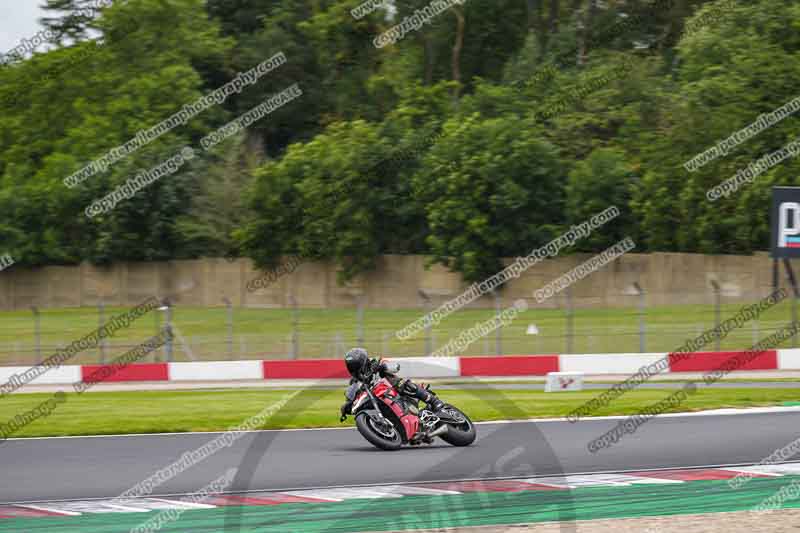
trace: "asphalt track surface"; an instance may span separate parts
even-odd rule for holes
[[[756,463],[800,437],[800,411],[697,416],[675,416],[653,419],[609,448],[592,455],[587,449],[587,442],[610,430],[620,419],[582,420],[574,424],[563,421],[547,421],[479,424],[477,441],[470,447],[456,448],[443,443],[425,447],[408,448],[395,452],[383,452],[373,448],[354,429],[251,432],[154,489],[152,496],[189,493],[200,489],[232,467],[248,470],[228,491],[281,490],[338,486],[513,477],[662,468]],[[13,503],[69,499],[113,498],[177,459],[185,452],[201,447],[220,433],[196,433],[100,437],[13,439],[0,447],[1,476],[0,503]]]

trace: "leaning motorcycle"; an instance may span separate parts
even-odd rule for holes
[[[457,408],[446,403],[442,409],[435,413],[426,408],[420,410],[418,399],[401,394],[387,379],[375,377],[371,384],[356,382],[349,387],[345,395],[352,403],[351,412],[355,418],[356,426],[359,432],[370,443],[383,450],[396,450],[405,444],[412,445],[430,444],[436,436],[453,446],[467,446],[473,443],[476,437],[476,428],[468,416]]]

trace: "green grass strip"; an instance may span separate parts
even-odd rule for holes
[[[232,390],[90,392],[80,395],[68,391],[66,401],[48,416],[39,419],[21,429],[12,437],[84,435],[205,431],[225,431],[282,399],[292,390],[238,389]],[[547,393],[536,390],[442,390],[439,396],[463,409],[476,421],[503,420],[513,418],[562,417],[600,392],[590,390],[571,392]],[[303,391],[263,425],[260,429],[273,429],[352,426],[352,418],[345,424],[338,423],[339,408],[344,399],[343,390],[310,390]],[[800,402],[800,388],[755,388],[707,389],[702,386],[683,404],[675,407],[671,412],[692,411],[716,408],[772,406],[791,401]],[[674,393],[674,389],[639,389],[631,391],[597,411],[596,415],[630,415]],[[33,407],[52,395],[51,394],[15,394],[0,398],[0,425]]]

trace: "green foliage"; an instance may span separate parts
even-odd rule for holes
[[[457,122],[449,122],[444,126],[445,135],[431,150],[420,169],[413,178],[419,201],[423,202],[430,233],[428,240],[434,260],[462,273],[467,281],[478,281],[502,268],[499,257],[522,254],[554,237],[554,227],[565,222],[563,186],[565,171],[554,146],[537,138],[537,130],[528,122],[512,117],[483,120],[477,114]]]
[[[730,197],[711,202],[704,197],[707,190],[735,174],[753,161],[777,149],[796,138],[795,118],[788,118],[746,141],[727,154],[693,172],[684,169],[685,162],[758,119],[762,113],[770,113],[798,96],[797,89],[800,79],[800,45],[796,36],[800,13],[796,3],[780,0],[766,0],[748,4],[719,0],[703,7],[685,24],[689,30],[677,45],[679,65],[675,72],[676,82],[659,121],[659,136],[652,136],[654,146],[645,153],[643,166],[647,171],[631,207],[648,231],[648,249],[675,250],[709,253],[745,253],[766,248],[769,218],[766,211],[771,185],[796,185],[800,161],[789,159],[768,171]]]
[[[243,253],[266,269],[290,254],[336,262],[344,282],[371,271],[381,254],[422,253],[475,282],[501,268],[500,257],[524,254],[610,205],[618,205],[622,216],[577,244],[574,250],[596,252],[626,236],[634,237],[638,251],[746,253],[765,248],[768,226],[766,207],[771,186],[797,184],[800,161],[787,159],[729,197],[709,202],[705,191],[795,138],[797,116],[786,119],[696,170],[688,171],[683,163],[794,98],[800,85],[800,6],[792,0],[609,0],[605,2],[474,0],[449,8],[393,45],[375,49],[372,39],[430,3],[426,0],[400,0],[357,21],[349,11],[357,5],[330,0],[129,0],[98,10],[90,0],[47,0],[45,24],[56,33],[52,49],[0,65],[0,250],[25,265],[165,259]],[[280,51],[288,62],[243,90],[71,189],[62,180],[97,158]],[[160,163],[184,146],[196,146],[200,157],[173,175],[158,180],[105,215],[88,220],[83,209],[133,176]],[[257,122],[210,154],[199,151],[198,139],[295,82],[304,96]]]
[[[227,141],[215,151],[219,157],[203,160],[187,174],[187,192],[190,199],[190,208],[176,219],[176,230],[182,241],[179,246],[190,256],[206,256],[217,257],[238,255],[238,247],[232,235],[253,216],[246,204],[245,195],[251,171],[255,168],[257,162],[248,152],[244,135],[237,135]]]
[[[251,207],[258,215],[256,222],[250,224],[240,234],[242,248],[262,267],[274,266],[282,254],[296,253],[306,257],[334,260],[342,266],[341,279],[347,280],[374,267],[375,259],[406,237],[395,230],[399,215],[397,207],[410,203],[409,188],[391,180],[391,176],[375,167],[375,163],[385,160],[390,152],[389,146],[379,138],[377,127],[362,121],[349,123],[336,123],[309,143],[292,145],[281,160],[268,162],[257,173]]]
[[[633,237],[632,233],[638,229],[633,223],[632,217],[627,208],[636,178],[630,167],[626,154],[620,150],[609,148],[598,148],[584,160],[577,163],[569,174],[566,188],[567,212],[570,224],[580,224],[613,205],[620,209],[621,214],[603,227],[602,231],[597,231],[575,244],[575,251],[593,251],[606,248],[628,236]]]

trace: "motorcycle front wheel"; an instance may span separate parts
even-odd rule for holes
[[[366,440],[378,448],[384,450],[390,451],[399,449],[402,445],[402,438],[394,425],[390,425],[391,429],[389,430],[383,428],[366,413],[362,412],[356,416],[356,425],[359,432]]]
[[[476,428],[467,415],[453,406],[447,405],[443,410],[457,420],[461,420],[459,424],[448,423],[448,432],[440,436],[441,439],[450,444],[456,446],[467,446],[473,443],[476,438]]]

